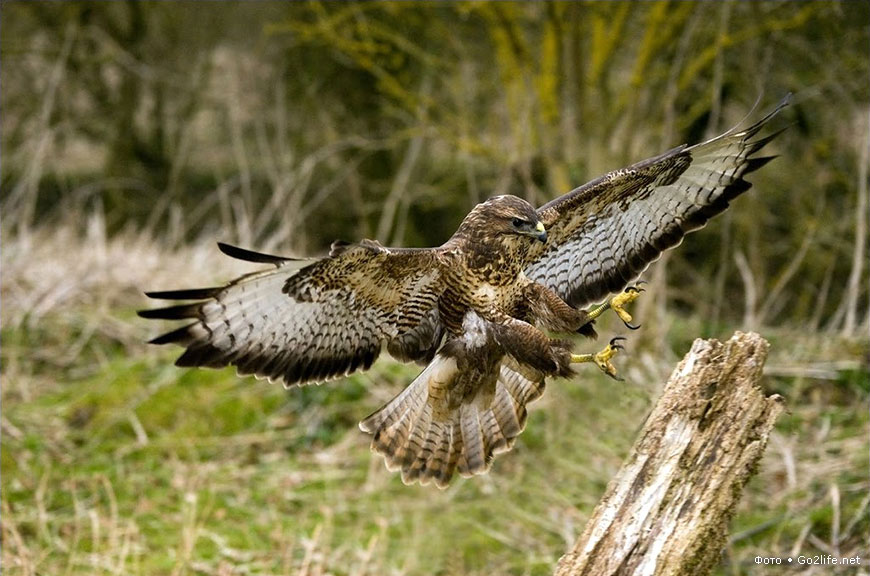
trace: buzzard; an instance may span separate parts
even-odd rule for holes
[[[389,248],[369,239],[353,244],[335,242],[328,256],[318,259],[295,259],[258,253],[223,244],[218,246],[228,256],[273,267],[246,275],[220,287],[147,293],[154,299],[193,301],[139,312],[144,318],[188,320],[182,327],[153,339],[152,344],[174,343],[185,347],[177,366],[237,367],[239,373],[282,381],[288,387],[326,381],[369,368],[384,348],[396,359],[425,366],[421,373],[386,405],[362,421],[359,428],[373,436],[371,449],[383,455],[390,470],[400,469],[403,481],[447,486],[456,471],[465,476],[486,473],[495,455],[510,449],[526,423],[528,404],[542,395],[547,377],[571,377],[573,363],[594,362],[607,374],[616,376],[610,360],[621,346],[617,337],[597,354],[573,354],[571,340],[551,338],[547,332],[594,336],[593,321],[610,308],[630,327],[631,315],[624,309],[642,290],[631,283],[665,250],[678,245],[686,233],[701,227],[751,185],[742,178],[772,159],[756,155],[778,132],[762,137],[758,133],[787,103],[787,98],[772,112],[745,130],[734,129],[702,144],[681,147],[598,178],[536,209],[523,199],[508,195],[494,197],[474,207],[448,241],[438,248]]]

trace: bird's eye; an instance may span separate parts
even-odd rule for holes
[[[526,221],[522,219],[518,218],[513,218],[512,223],[515,228],[519,228],[526,224]]]

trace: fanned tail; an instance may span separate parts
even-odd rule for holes
[[[540,397],[544,388],[543,374],[522,367],[506,356],[499,367],[497,377],[492,385],[477,386],[475,395],[463,399],[451,398],[459,373],[455,359],[439,353],[421,374],[390,402],[360,423],[361,430],[372,435],[372,450],[384,456],[387,468],[392,471],[400,470],[404,484],[433,482],[441,489],[446,488],[456,472],[467,477],[488,472],[495,455],[510,450],[524,428],[527,417],[526,404]]]

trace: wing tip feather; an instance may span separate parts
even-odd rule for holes
[[[217,242],[218,247],[221,252],[230,257],[236,259],[249,262],[279,265],[285,262],[294,260],[293,258],[285,257],[263,253],[250,250],[222,242]]]
[[[148,344],[162,345],[172,343],[177,343],[182,344],[190,340],[191,336],[191,329],[198,323],[193,323],[163,334],[149,340]]]
[[[201,304],[199,303],[185,304],[160,308],[139,310],[135,313],[139,316],[146,319],[156,319],[177,320],[197,317]]]
[[[183,289],[177,290],[155,291],[148,291],[144,293],[147,297],[154,299],[167,300],[202,300],[212,298],[220,292],[221,288],[217,287],[209,287],[205,288]]]

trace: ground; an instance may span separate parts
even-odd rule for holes
[[[382,359],[370,372],[325,385],[285,391],[281,386],[223,371],[177,369],[171,364],[177,351],[143,344],[153,327],[134,316],[134,309],[148,305],[140,290],[189,285],[190,278],[227,279],[234,273],[211,245],[185,249],[170,260],[152,240],[123,237],[96,247],[55,234],[27,245],[6,243],[3,254],[2,403],[2,468],[3,564],[6,574],[548,574],[576,536],[626,454],[665,378],[696,336],[727,338],[737,326],[707,327],[700,318],[673,316],[666,342],[656,351],[638,344],[616,359],[626,382],[614,382],[589,366],[575,379],[551,381],[543,398],[532,406],[528,426],[511,453],[497,459],[489,476],[456,480],[448,490],[403,485],[370,450],[356,423],[393,396],[419,369]],[[759,330],[772,343],[765,387],[786,397],[788,410],[780,419],[756,478],[746,488],[719,574],[855,574],[855,569],[758,567],[754,557],[825,554],[869,556],[867,448],[868,410],[867,341],[783,328]],[[615,318],[599,324],[603,335],[627,332]],[[598,343],[578,342],[583,352],[598,348]]]

